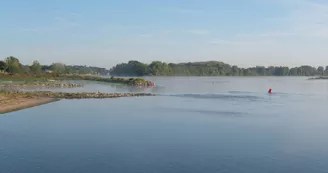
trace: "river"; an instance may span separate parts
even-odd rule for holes
[[[138,92],[150,92],[158,94],[153,97],[140,97],[97,100],[65,100],[6,114],[0,116],[0,173],[91,173],[117,173],[212,173],[216,172],[229,173],[328,173],[328,80],[309,80],[305,77],[150,77],[146,79],[156,82],[157,87],[148,89],[124,87],[119,85],[85,82],[85,88],[65,89],[58,89],[54,91],[63,91]],[[267,94],[268,88],[272,88],[273,94]]]

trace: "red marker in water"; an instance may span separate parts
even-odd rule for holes
[[[270,88],[268,92],[270,95],[272,93],[272,89]]]

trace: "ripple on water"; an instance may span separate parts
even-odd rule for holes
[[[224,94],[160,94],[160,96],[164,96],[181,97],[189,98],[200,99],[212,99],[229,100],[254,100],[252,101],[263,99],[262,97],[251,95],[242,95]]]

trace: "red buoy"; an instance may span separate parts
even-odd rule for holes
[[[270,95],[272,93],[272,89],[270,88],[268,92]]]

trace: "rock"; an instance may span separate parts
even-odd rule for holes
[[[0,85],[0,87],[9,88],[68,88],[83,87],[83,84],[75,84],[67,83],[69,84],[64,83],[52,82],[48,82],[46,83],[38,83],[22,84],[4,84]]]

